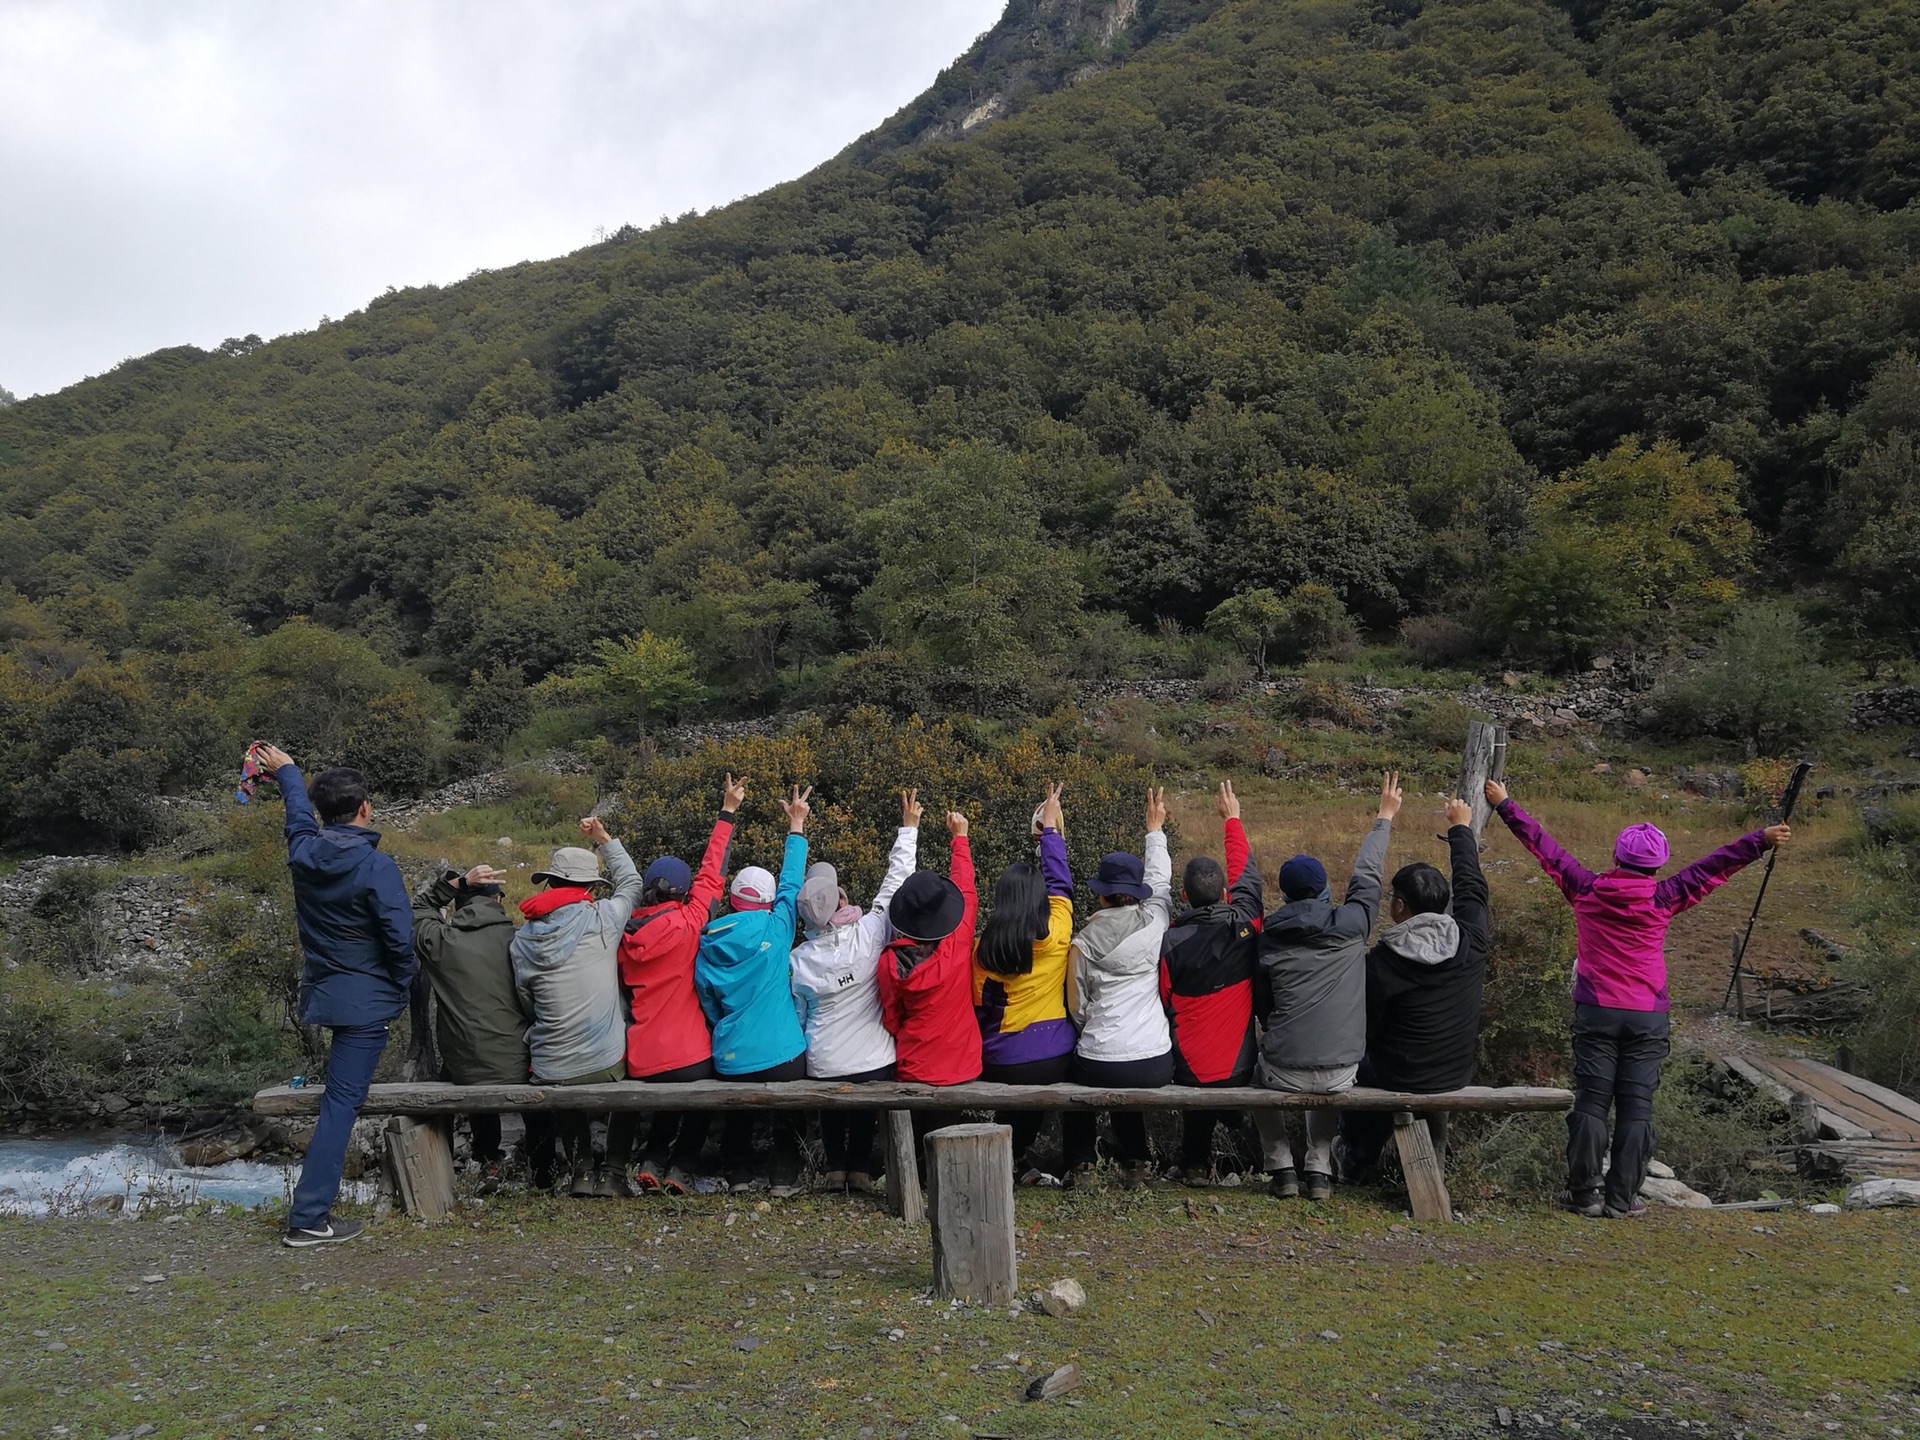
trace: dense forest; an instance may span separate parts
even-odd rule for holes
[[[140,842],[157,821],[149,799],[225,769],[241,736],[272,735],[304,759],[353,759],[401,791],[520,743],[807,703],[1006,713],[1066,680],[1293,663],[1378,639],[1431,659],[1574,666],[1615,647],[1668,648],[1707,638],[1758,594],[1783,634],[1867,675],[1909,662],[1920,627],[1920,8],[1893,0],[1140,0],[1012,0],[1001,23],[920,100],[830,164],[761,196],[445,287],[393,291],[305,335],[164,350],[0,412],[0,806],[12,833],[48,844]]]

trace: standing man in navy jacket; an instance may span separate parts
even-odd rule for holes
[[[380,834],[369,827],[372,812],[365,777],[357,770],[337,766],[316,776],[310,795],[299,769],[285,752],[267,745],[258,753],[277,781],[285,801],[285,827],[303,961],[298,1010],[299,1022],[332,1029],[320,1115],[293,1196],[284,1245],[300,1248],[351,1240],[365,1228],[357,1220],[329,1218],[342,1177],[346,1147],[395,1017],[406,1008],[416,966],[410,902],[396,862],[378,850]]]

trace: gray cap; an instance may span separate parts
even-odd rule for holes
[[[835,867],[827,862],[816,862],[808,867],[798,898],[798,910],[804,925],[811,931],[825,928],[840,905],[840,890]]]
[[[548,868],[534,873],[530,878],[535,883],[546,882],[583,886],[606,882],[594,851],[580,847],[559,847],[552,851]]]

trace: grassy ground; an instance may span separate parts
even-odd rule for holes
[[[1901,1435],[1920,1429],[1920,1226],[1911,1212],[1835,1216],[1661,1213],[1642,1222],[1588,1222],[1532,1211],[1425,1229],[1360,1194],[1328,1206],[1280,1205],[1254,1193],[1022,1194],[1022,1277],[1031,1286],[1070,1274],[1088,1286],[1089,1312],[1064,1320],[933,1302],[926,1237],[866,1207],[816,1197],[778,1207],[723,1201],[595,1203],[500,1197],[433,1226],[382,1220],[366,1240],[332,1252],[285,1252],[266,1215],[0,1223],[0,1436],[108,1437],[151,1424],[157,1437],[272,1435],[931,1436],[1213,1436],[1225,1433],[1316,1437]],[[1064,1399],[1022,1404],[1025,1383],[1070,1360],[1083,1366],[1085,1386]]]

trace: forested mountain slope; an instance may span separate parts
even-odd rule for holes
[[[1427,616],[1466,643],[1564,662],[1626,637],[1698,631],[1757,580],[1822,596],[1833,640],[1871,657],[1910,649],[1920,602],[1914,434],[1920,433],[1920,203],[1915,202],[1920,11],[1866,0],[1728,0],[1622,4],[1411,0],[1015,0],[1000,28],[918,102],[833,163],[764,195],[551,260],[388,295],[307,335],[163,351],[0,413],[0,578],[16,592],[3,621],[0,808],[29,833],[137,833],[142,819],[108,803],[202,776],[238,734],[271,731],[304,755],[362,759],[396,788],[424,782],[455,694],[468,740],[493,746],[530,715],[525,686],[647,719],[701,705],[747,710],[825,694],[1016,702],[1036,677],[1191,664],[1201,627],[1255,649]],[[987,97],[1006,113],[958,129]]]

